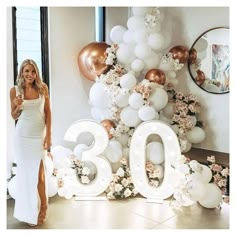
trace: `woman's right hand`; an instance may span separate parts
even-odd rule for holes
[[[23,109],[23,102],[22,95],[18,95],[17,97],[16,95],[14,102],[15,106],[19,108],[19,109]]]

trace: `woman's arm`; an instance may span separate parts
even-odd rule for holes
[[[48,90],[48,88],[46,84],[44,84],[45,92],[45,103],[44,107],[45,117],[46,131],[46,135],[44,141],[44,149],[47,150],[51,147],[51,115],[50,100]]]
[[[14,87],[13,86],[10,90],[10,94],[11,106],[11,115],[14,120],[17,120],[19,117],[22,111],[22,106],[23,100],[20,95],[18,96],[16,96],[16,92]]]

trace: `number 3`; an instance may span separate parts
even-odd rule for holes
[[[109,162],[103,158],[100,154],[103,153],[107,146],[108,142],[108,136],[103,126],[98,123],[94,121],[88,120],[79,120],[72,124],[67,130],[64,137],[65,141],[74,141],[75,143],[77,137],[82,133],[86,132],[90,132],[94,137],[94,143],[91,149],[87,150],[82,153],[82,161],[89,161],[93,162],[96,166],[97,170],[96,177],[90,184],[86,185],[82,184],[78,181],[78,185],[76,189],[76,195],[80,197],[92,197],[97,196],[105,191],[109,185],[112,179],[112,172],[111,167]]]

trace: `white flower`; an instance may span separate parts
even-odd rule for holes
[[[90,169],[88,167],[84,167],[82,170],[82,174],[85,175],[89,175],[90,173]]]
[[[176,169],[181,173],[185,174],[189,174],[190,169],[188,165],[186,164],[182,164],[178,166],[177,167]]]
[[[129,197],[130,196],[132,192],[131,193],[130,189],[127,188],[124,192],[124,196],[127,197]]]
[[[126,186],[130,183],[129,182],[125,177],[121,182],[124,187],[128,187]]]
[[[203,168],[202,167],[200,163],[195,160],[191,160],[189,163],[189,164],[191,168],[194,172],[201,172]]]
[[[114,186],[115,192],[120,192],[123,188],[124,187],[120,184],[115,184],[115,188]]]
[[[89,183],[90,181],[88,177],[86,176],[81,176],[81,182],[85,184]]]
[[[123,177],[125,173],[123,169],[121,168],[119,168],[116,173],[118,176]]]
[[[112,194],[115,194],[111,191],[107,194],[107,198],[110,199],[115,199],[114,195]]]

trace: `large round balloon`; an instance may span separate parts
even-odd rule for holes
[[[162,70],[156,69],[151,69],[146,73],[145,78],[145,79],[149,80],[151,82],[158,83],[156,84],[164,85],[166,80],[166,78],[165,74]]]
[[[94,42],[85,46],[79,53],[77,60],[80,71],[84,77],[90,80],[94,81],[96,77],[97,76],[107,72],[109,69],[109,65],[105,65],[106,49],[110,46],[104,42]]]
[[[172,53],[172,58],[174,59],[178,59],[179,61],[179,63],[185,64],[188,59],[189,55],[189,53],[188,48],[187,48],[184,46],[176,46],[172,48],[168,51],[171,53]]]

